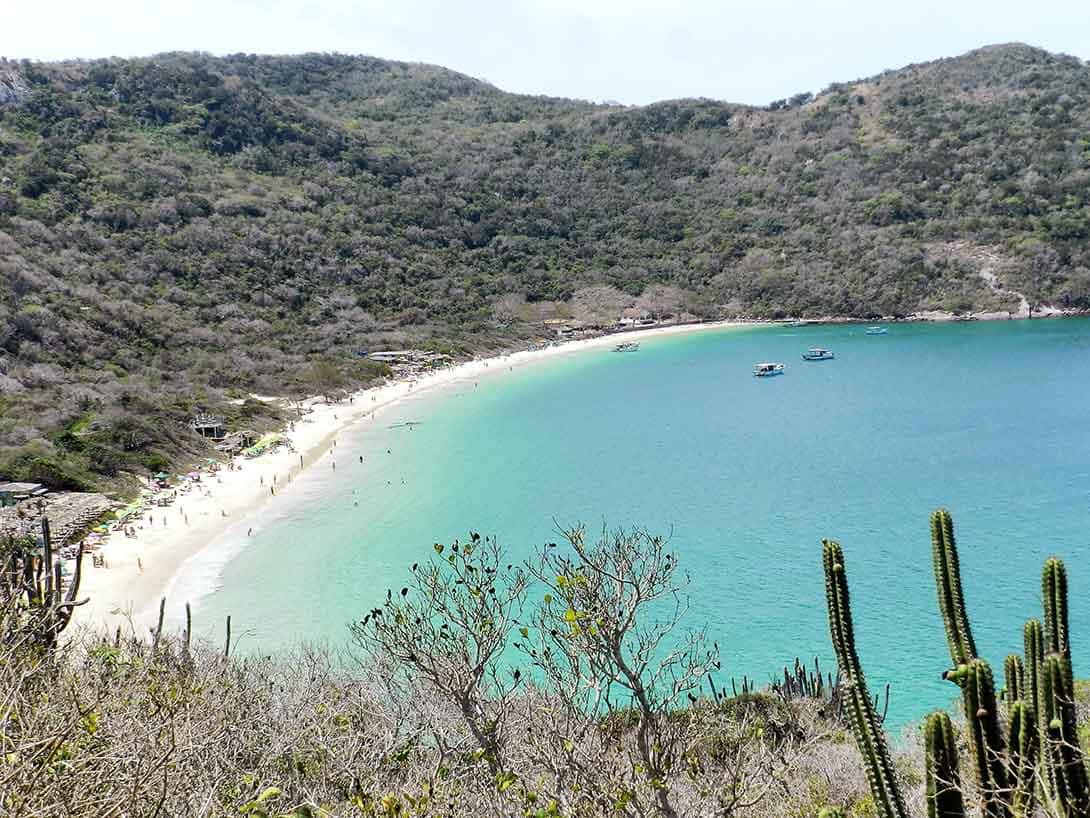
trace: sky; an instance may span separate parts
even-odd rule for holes
[[[114,56],[144,56],[170,50],[265,53],[338,52],[437,64],[480,78],[508,91],[637,104],[682,97],[706,97],[754,105],[915,63],[960,54],[986,44],[1018,41],[1090,60],[1090,17],[1084,0],[990,0],[822,0],[767,2],[760,0],[526,0],[522,2],[442,0],[7,0],[0,0],[0,56],[49,60]]]

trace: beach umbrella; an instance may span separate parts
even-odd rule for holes
[[[165,472],[160,472],[153,475],[154,479],[161,480],[168,479],[169,476]]]

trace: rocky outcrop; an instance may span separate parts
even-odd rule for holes
[[[29,86],[21,73],[9,65],[0,65],[0,105],[15,105],[22,101],[30,92]]]

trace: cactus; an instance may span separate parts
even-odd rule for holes
[[[855,646],[847,581],[842,551],[838,542],[823,540],[823,559],[830,632],[841,673],[846,683],[846,708],[855,737],[866,768],[866,773],[878,815],[882,818],[906,818],[906,809],[896,780],[892,760],[871,699]]]
[[[1043,712],[1041,720],[1045,730],[1045,761],[1049,769],[1049,779],[1062,815],[1074,818],[1084,818],[1090,814],[1090,784],[1077,736],[1076,713],[1070,661],[1061,653],[1052,653],[1044,660],[1041,678],[1041,691]]]
[[[965,814],[959,775],[957,747],[951,720],[945,712],[939,711],[929,715],[924,722],[925,777],[926,785],[926,801],[929,818],[964,818]]]
[[[1006,657],[1004,664],[1004,676],[1005,682],[1004,699],[1010,704],[1024,699],[1024,681],[1025,677],[1023,661],[1018,655],[1012,654]]]
[[[992,673],[989,663],[978,658],[964,601],[952,516],[946,509],[938,509],[931,516],[932,553],[939,608],[944,621],[950,655],[955,667],[943,674],[945,678],[960,686],[969,730],[969,741],[984,814],[996,818],[1007,818],[1011,815],[1008,801],[1011,789],[1007,767],[1006,746],[1000,727]]]
[[[961,689],[981,814],[986,818],[1024,818],[1034,814],[1035,789],[1040,783],[1049,809],[1055,806],[1062,818],[1090,818],[1090,782],[1077,736],[1068,626],[1067,579],[1063,562],[1054,557],[1046,561],[1042,578],[1044,622],[1032,618],[1024,626],[1024,659],[1011,654],[1004,662],[1005,697],[1008,707],[1008,735],[1002,734],[992,670],[977,654],[964,602],[952,517],[942,508],[931,515],[933,559],[939,606],[954,667],[942,675]],[[843,556],[838,543],[822,541],[831,634],[841,669],[847,681],[851,724],[866,765],[872,792],[881,817],[903,815],[904,808],[892,771],[887,748],[877,726],[855,650]],[[959,779],[956,743],[948,715],[934,712],[924,723],[928,815],[932,818],[964,818],[966,814]]]
[[[938,592],[939,606],[946,630],[951,658],[956,668],[967,663],[977,656],[964,603],[952,517],[946,509],[939,509],[932,513],[930,522],[931,528],[933,565]]]
[[[78,547],[74,574],[67,590],[63,589],[60,563],[55,562],[48,519],[42,519],[43,550],[40,557],[19,548],[11,547],[6,570],[0,569],[0,600],[19,600],[18,617],[12,624],[4,623],[5,631],[9,628],[23,632],[35,644],[48,650],[55,645],[60,635],[71,621],[74,609],[89,600],[76,600],[80,585],[82,573],[83,544]]]

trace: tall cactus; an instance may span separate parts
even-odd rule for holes
[[[855,646],[848,586],[842,550],[836,541],[823,540],[823,560],[830,633],[841,673],[846,683],[846,707],[855,737],[866,768],[866,773],[878,814],[882,818],[906,818],[907,813],[896,779],[893,763],[870,696]]]
[[[949,717],[945,712],[939,711],[928,715],[924,724],[925,775],[928,818],[964,818],[965,812],[958,768],[958,755],[953,726]]]
[[[960,576],[960,570],[952,517],[947,509],[937,509],[931,516],[932,557],[937,588],[939,606],[946,630],[951,658],[955,668],[964,665],[977,656],[965,607]]]
[[[4,626],[16,630],[42,648],[51,649],[71,620],[75,609],[89,600],[76,600],[82,577],[82,560],[84,551],[82,542],[77,551],[75,569],[67,590],[63,588],[61,566],[54,558],[49,520],[43,518],[41,525],[43,543],[41,557],[21,548],[11,548],[7,566],[0,566],[0,604],[10,600],[18,600],[18,619]]]
[[[1008,801],[1011,791],[1011,783],[1007,768],[1006,746],[1000,726],[992,672],[989,664],[977,656],[963,595],[958,554],[952,517],[946,509],[938,509],[931,516],[932,555],[939,608],[944,621],[950,655],[955,667],[944,674],[945,678],[956,683],[961,688],[965,714],[969,729],[969,741],[984,815],[994,818],[1009,818],[1011,813]]]

